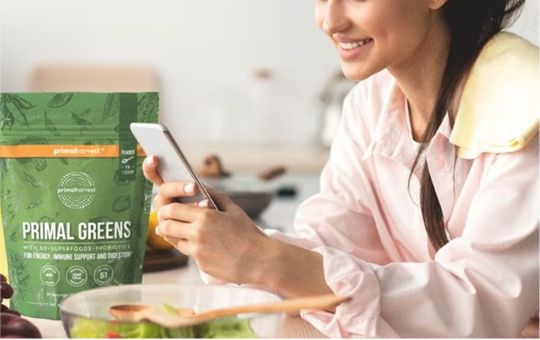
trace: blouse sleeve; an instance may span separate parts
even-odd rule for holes
[[[352,300],[339,306],[335,313],[303,311],[302,316],[325,334],[334,337],[379,336],[428,337],[515,337],[533,314],[538,310],[539,283],[538,192],[538,142],[536,139],[519,152],[504,154],[484,154],[486,167],[480,187],[473,196],[462,234],[453,239],[438,251],[433,260],[419,263],[394,263],[383,265],[375,264],[359,256],[351,256],[347,250],[331,244],[313,249],[323,255],[325,277],[329,286],[336,294],[353,296]],[[338,229],[335,235],[345,238]]]

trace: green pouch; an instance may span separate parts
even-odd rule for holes
[[[97,287],[141,282],[146,239],[146,232],[151,196],[151,185],[143,176],[141,167],[144,156],[128,127],[131,122],[157,122],[158,93],[2,93],[0,99],[0,204],[9,278],[16,292],[11,301],[11,307],[28,316],[55,319],[59,319],[59,305],[62,299],[73,293]]]

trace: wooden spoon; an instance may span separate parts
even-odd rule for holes
[[[255,304],[208,310],[194,315],[181,315],[162,312],[151,306],[134,304],[128,305],[116,305],[109,308],[109,313],[121,321],[131,321],[138,322],[144,320],[148,320],[167,328],[175,328],[198,324],[220,317],[229,316],[245,313],[263,313],[296,312],[305,309],[329,309],[341,303],[350,299],[350,297],[340,297],[332,294],[315,296],[291,299],[275,302]]]

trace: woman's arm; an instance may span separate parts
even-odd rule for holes
[[[305,312],[302,316],[326,334],[332,336],[466,337],[515,337],[538,308],[539,289],[538,202],[538,141],[536,140],[517,153],[482,156],[485,168],[479,189],[474,194],[465,223],[462,235],[453,239],[436,253],[435,260],[417,263],[393,263],[381,266],[373,264],[336,249],[322,247],[317,249],[323,256],[326,282],[336,294],[353,295],[353,300],[338,307],[335,313]]]

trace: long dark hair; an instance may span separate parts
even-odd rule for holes
[[[421,156],[438,129],[447,112],[451,113],[448,117],[453,117],[455,112],[450,112],[453,101],[457,94],[460,82],[465,78],[484,45],[496,34],[509,24],[524,4],[525,0],[449,0],[441,9],[450,33],[451,39],[448,58],[437,100],[428,125],[422,137],[420,147],[412,167],[409,182],[414,171],[419,164]],[[431,243],[437,250],[449,242],[446,234],[443,213],[432,182],[427,163],[424,163],[420,182],[420,204],[426,230]]]

